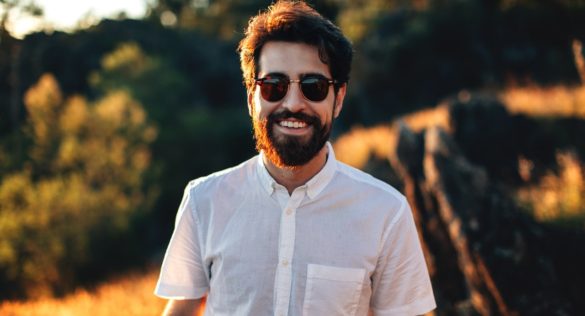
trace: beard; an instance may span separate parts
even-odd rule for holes
[[[330,137],[332,122],[325,126],[318,117],[309,115],[302,113],[294,113],[288,110],[284,110],[279,112],[271,113],[267,118],[261,119],[256,118],[256,115],[252,115],[253,126],[256,143],[256,148],[259,152],[264,151],[265,156],[275,165],[280,168],[295,169],[306,164],[318,154]],[[289,118],[294,118],[304,122],[313,129],[311,134],[308,139],[304,136],[278,135],[274,134],[275,126],[280,121]]]

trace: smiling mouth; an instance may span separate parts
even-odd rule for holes
[[[300,121],[283,120],[283,121],[278,122],[279,126],[288,128],[299,129],[307,127],[308,125],[306,122]]]

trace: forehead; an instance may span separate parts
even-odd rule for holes
[[[259,69],[258,78],[270,73],[283,73],[292,78],[296,78],[303,74],[321,74],[329,78],[330,74],[329,66],[321,61],[317,47],[302,43],[285,42],[277,41],[273,41],[265,44],[262,48],[259,58]]]

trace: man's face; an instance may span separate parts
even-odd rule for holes
[[[275,165],[282,168],[292,168],[304,165],[317,155],[329,137],[333,120],[338,116],[341,110],[346,89],[344,84],[335,96],[333,86],[329,84],[327,97],[322,101],[310,101],[303,94],[298,83],[291,83],[285,96],[280,100],[272,102],[265,100],[260,93],[260,87],[256,86],[248,92],[248,105],[253,124],[257,150],[263,150],[267,158]],[[258,78],[264,78],[268,76],[284,76],[293,80],[302,79],[309,75],[316,75],[331,79],[329,67],[320,60],[317,48],[303,43],[280,42],[267,42],[263,47],[259,59],[259,69]]]

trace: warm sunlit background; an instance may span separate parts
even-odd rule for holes
[[[166,302],[151,295],[184,186],[190,180],[233,165],[255,155],[236,48],[249,17],[267,5],[267,0],[130,0],[126,1],[0,0],[0,315],[84,315],[90,310],[93,315],[159,315]],[[398,187],[408,198],[417,221],[438,304],[436,315],[576,315],[585,309],[585,69],[585,2],[580,0],[445,0],[314,0],[308,2],[339,25],[355,44],[355,58],[349,91],[341,118],[336,121],[333,140],[338,158]]]
[[[6,10],[11,4],[15,4],[14,8],[9,11],[10,17],[6,21],[6,29],[15,37],[21,39],[29,33],[47,30],[74,31],[79,28],[86,27],[99,23],[99,19],[123,16],[130,18],[135,18],[139,19],[145,16],[149,7],[154,1],[142,0],[127,0],[123,1],[109,0],[103,0],[99,1],[91,0],[80,0],[76,1],[60,0],[10,1],[12,0],[3,1],[4,5],[0,12],[6,12]],[[32,3],[38,10],[39,15],[24,8]]]

